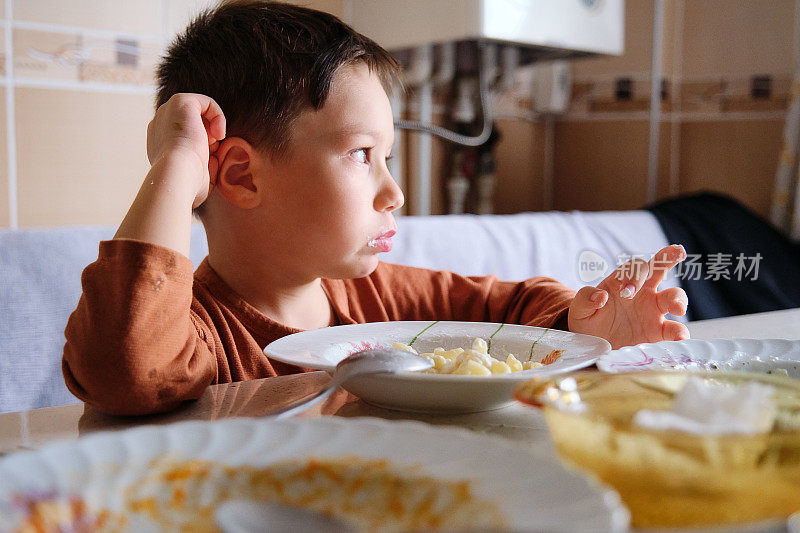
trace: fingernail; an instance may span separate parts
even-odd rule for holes
[[[686,251],[683,245],[674,245],[672,246],[677,246],[679,249],[677,253],[677,257],[685,257],[686,255]]]
[[[633,284],[629,284],[624,287],[620,293],[620,296],[627,299],[632,297],[634,294],[635,290],[635,286]]]
[[[589,300],[593,302],[593,303],[597,303],[601,300],[602,294],[603,293],[599,291],[594,293],[593,293]]]

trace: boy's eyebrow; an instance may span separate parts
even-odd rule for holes
[[[356,135],[366,135],[374,137],[382,137],[381,133],[375,130],[366,130],[356,127],[346,127],[334,131],[334,134],[339,136]]]
[[[374,138],[379,139],[383,138],[383,134],[376,130],[367,130],[361,129],[357,127],[345,127],[331,132],[331,136],[334,136],[338,138],[341,138],[349,136],[369,136]],[[394,136],[389,139],[393,142]]]

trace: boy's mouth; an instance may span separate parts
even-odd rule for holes
[[[391,251],[393,244],[391,238],[395,235],[396,231],[394,230],[390,230],[373,239],[368,242],[368,247],[373,248],[380,252],[387,252]]]

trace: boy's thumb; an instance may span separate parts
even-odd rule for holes
[[[607,303],[609,295],[607,291],[593,287],[582,287],[575,296],[574,308],[575,318],[585,318],[591,316],[597,310],[601,308]]]

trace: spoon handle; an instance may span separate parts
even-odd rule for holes
[[[305,397],[290,404],[272,411],[266,416],[274,416],[279,419],[287,418],[301,412],[325,399],[333,393],[339,386],[339,380],[332,379],[326,386],[313,394]]]

